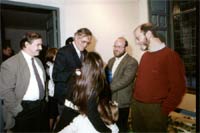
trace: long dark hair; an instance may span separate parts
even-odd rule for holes
[[[77,76],[74,86],[73,91],[73,100],[74,104],[78,106],[80,112],[84,114],[87,114],[87,103],[89,98],[91,98],[91,96],[96,96],[98,100],[99,95],[104,91],[104,90],[109,88],[106,80],[103,61],[101,57],[98,53],[94,52],[88,52],[86,55],[82,64],[81,70],[81,75]]]

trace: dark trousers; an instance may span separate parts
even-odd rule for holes
[[[58,105],[57,101],[54,97],[48,96],[49,101],[48,102],[48,108],[49,118],[52,119],[56,119],[59,114],[58,109]]]
[[[22,104],[23,110],[23,111],[18,114],[15,119],[15,125],[13,129],[11,130],[14,132],[48,132],[49,130],[48,112],[46,104],[47,103],[43,100],[39,100],[35,101],[22,101],[21,106]]]
[[[60,117],[60,119],[57,125],[56,124],[55,132],[59,132],[61,130],[66,126],[70,124],[71,121],[72,123],[72,121],[75,117],[79,115],[79,113],[77,111],[65,106],[64,107],[64,108]]]
[[[161,133],[167,132],[167,124],[168,116],[162,113],[161,110],[161,104],[157,103],[143,103],[138,101],[134,99],[133,98],[132,108],[131,106],[132,116],[132,127],[134,132],[163,132]]]
[[[129,107],[125,108],[119,108],[119,117],[117,123],[116,123],[118,127],[120,132],[127,132],[128,130],[128,121],[129,111]]]

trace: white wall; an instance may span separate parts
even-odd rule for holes
[[[11,0],[16,1],[28,3],[38,4],[48,6],[58,7],[60,10],[60,22],[61,40],[61,44],[64,45],[66,38],[73,35],[76,30],[83,27],[87,27],[92,31],[94,35],[94,39],[92,45],[88,49],[89,51],[94,50],[100,53],[106,63],[113,55],[112,48],[114,42],[116,38],[120,36],[124,36],[128,40],[129,44],[128,52],[132,55],[139,60],[140,58],[140,52],[138,52],[138,48],[135,44],[133,33],[133,29],[138,25],[148,20],[147,0]]]

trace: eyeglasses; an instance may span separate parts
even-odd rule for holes
[[[126,47],[124,46],[118,46],[114,45],[113,48],[116,48],[121,49]]]
[[[78,39],[81,44],[84,44],[89,45],[91,42],[89,37],[89,39],[86,37],[79,37]]]
[[[88,45],[92,42],[87,41],[83,41],[85,40],[81,41],[83,40],[79,41],[82,43],[80,44],[86,44]]]

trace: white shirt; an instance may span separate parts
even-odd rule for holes
[[[77,47],[73,41],[73,45],[75,49],[77,54],[78,54],[79,58],[81,57],[81,53],[79,49]]]
[[[113,77],[116,70],[122,59],[126,56],[127,52],[122,56],[118,58],[116,57],[115,56],[115,61],[112,68],[112,77]]]
[[[25,100],[34,101],[39,99],[39,89],[38,85],[34,72],[32,64],[32,60],[31,59],[35,57],[32,57],[26,53],[22,50],[22,53],[28,65],[30,72],[30,78],[28,87],[26,92],[23,98],[23,100]],[[42,74],[43,76],[43,72],[42,70],[35,60],[34,61],[35,64],[39,74],[42,81],[44,87],[44,80]]]
[[[152,52],[158,51],[164,48],[165,47],[166,47],[165,43],[160,43],[162,44],[158,45],[151,47],[153,46],[149,47],[149,50],[147,51]]]
[[[53,72],[53,68],[54,64],[53,63],[48,61],[46,64],[50,67],[46,69],[47,74],[50,78],[48,82],[48,86],[49,96],[53,97],[54,95],[54,89],[55,85],[53,81],[52,74]]]
[[[73,119],[73,121],[67,126],[58,133],[99,133],[93,126],[92,124],[86,115],[81,115],[81,114],[79,115]],[[119,131],[119,130],[116,124],[114,124],[106,126],[112,130],[112,133],[118,133]]]

